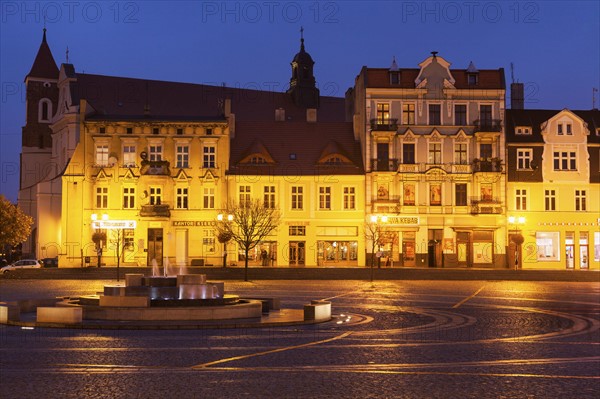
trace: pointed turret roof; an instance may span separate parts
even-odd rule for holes
[[[471,61],[466,71],[469,73],[478,73],[479,71],[475,66],[473,62]]]
[[[315,64],[311,56],[305,50],[303,34],[303,28],[301,28],[301,43],[300,50],[295,56],[293,60],[293,62],[300,64],[309,65],[311,66]]]
[[[43,39],[31,69],[26,78],[32,77],[39,78],[57,79],[59,72],[58,68],[46,40],[46,28],[43,28]]]

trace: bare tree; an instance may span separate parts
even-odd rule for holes
[[[253,201],[245,201],[240,203],[230,202],[226,205],[223,217],[217,222],[215,226],[219,236],[229,235],[244,251],[245,255],[245,281],[248,281],[248,264],[249,252],[254,248],[275,230],[279,224],[281,219],[279,211],[275,208],[265,207],[263,203],[257,199]]]
[[[376,216],[369,218],[365,224],[365,237],[368,242],[371,242],[371,283],[373,280],[373,268],[375,263],[375,259],[376,249],[378,250],[384,243],[385,233],[382,223],[387,222],[387,218],[380,220]]]

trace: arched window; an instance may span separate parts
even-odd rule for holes
[[[46,123],[50,122],[50,120],[52,116],[52,103],[48,98],[44,98],[39,101],[38,108],[38,122],[46,122]]]

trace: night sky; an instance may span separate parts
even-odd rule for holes
[[[512,80],[510,64],[514,62],[514,79],[525,84],[525,108],[592,109],[592,87],[600,88],[600,6],[598,1],[390,1],[386,2],[334,1],[261,1],[239,2],[206,1],[196,2],[126,1],[26,2],[1,0],[0,5],[0,80],[1,84],[0,121],[0,192],[13,201],[17,199],[21,129],[25,122],[25,76],[29,71],[41,41],[45,14],[48,42],[58,65],[66,61],[66,48],[77,72],[184,82],[212,84],[255,89],[285,91],[291,74],[290,62],[299,48],[300,28],[304,27],[306,49],[315,61],[315,74],[322,95],[343,96],[362,66],[389,67],[394,55],[400,68],[415,68],[434,51],[451,63],[451,68],[466,68],[471,60],[478,69],[505,68],[507,87]]]

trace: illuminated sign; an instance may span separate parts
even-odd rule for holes
[[[92,222],[92,227],[95,229],[136,229],[136,220],[97,220]]]
[[[185,227],[204,226],[214,226],[216,222],[212,221],[172,221],[172,225],[178,227]]]
[[[419,223],[419,217],[415,216],[392,216],[388,217],[388,224],[405,225],[418,225]]]

